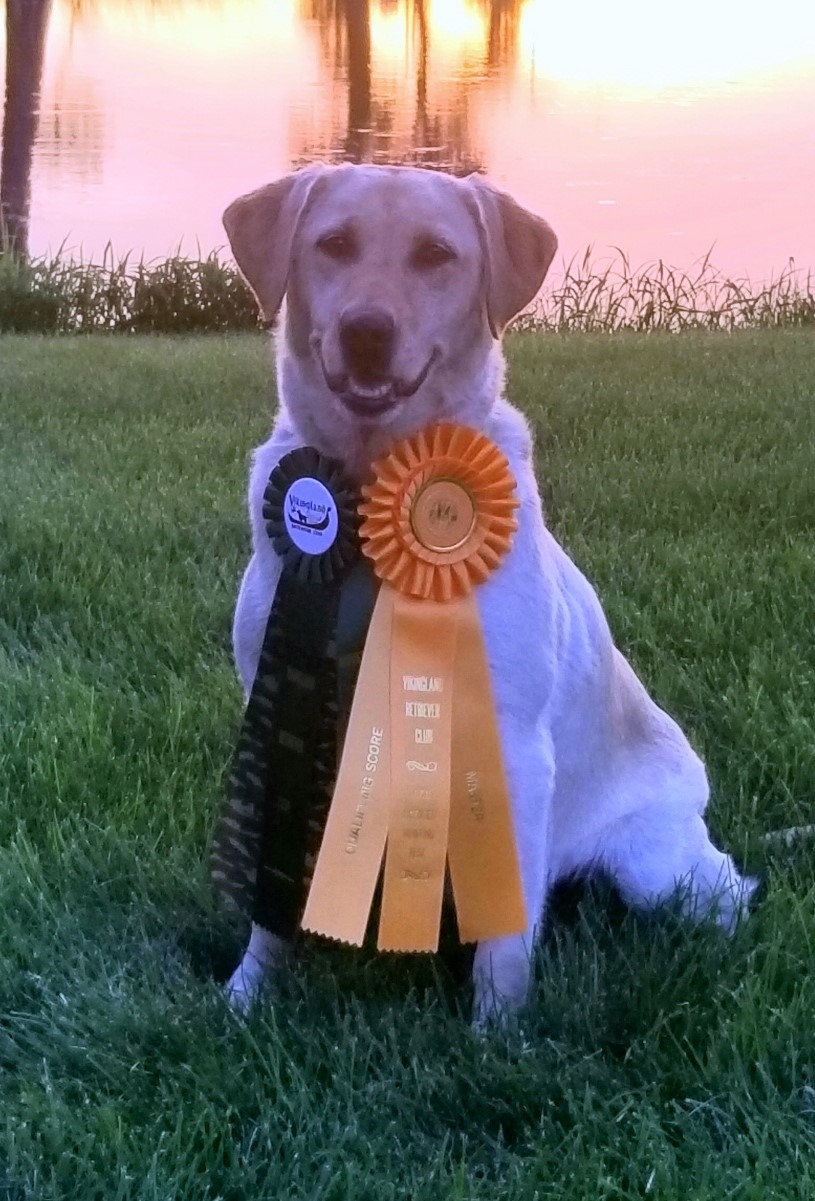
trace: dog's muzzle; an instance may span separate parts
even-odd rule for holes
[[[404,380],[392,374],[392,360],[396,334],[392,320],[377,322],[368,313],[340,326],[340,342],[345,368],[342,372],[332,373],[327,370],[318,338],[314,340],[314,349],[319,358],[327,386],[353,415],[361,419],[374,420],[386,412],[390,407],[415,393],[424,382],[437,356],[438,349],[434,348],[420,372],[411,380]]]

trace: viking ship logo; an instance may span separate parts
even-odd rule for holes
[[[327,507],[310,501],[304,501],[295,496],[293,488],[288,495],[288,517],[291,524],[297,528],[320,532],[326,530],[329,526],[331,515]]]
[[[283,514],[286,530],[294,546],[307,555],[322,555],[332,547],[337,537],[339,525],[337,502],[330,491],[319,479],[309,476],[302,476],[291,485],[285,496]]]

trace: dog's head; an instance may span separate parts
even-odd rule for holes
[[[501,360],[497,342],[506,324],[535,297],[558,245],[550,226],[475,175],[463,180],[420,169],[314,165],[238,199],[225,211],[224,222],[237,264],[253,290],[266,320],[271,322],[286,297],[284,336],[279,342],[279,381],[291,418],[307,440],[331,453],[368,443],[373,453],[393,438],[413,432],[434,420],[453,419],[481,425],[500,386]]]

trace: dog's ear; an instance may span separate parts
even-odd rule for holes
[[[227,207],[222,218],[234,257],[241,272],[254,292],[265,320],[271,322],[281,305],[286,289],[294,235],[316,178],[329,169],[320,164],[315,164],[238,198]]]
[[[485,257],[487,314],[491,331],[497,338],[510,320],[534,299],[544,279],[557,249],[557,237],[547,222],[523,208],[508,195],[495,188],[480,176],[472,174],[464,182],[473,200]]]

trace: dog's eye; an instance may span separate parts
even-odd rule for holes
[[[431,269],[443,266],[456,258],[454,250],[444,242],[428,239],[420,242],[415,246],[412,257],[413,265],[421,269]]]
[[[338,232],[325,235],[317,241],[317,246],[322,253],[335,260],[343,261],[351,258],[354,252],[354,244],[352,238],[347,234]]]

